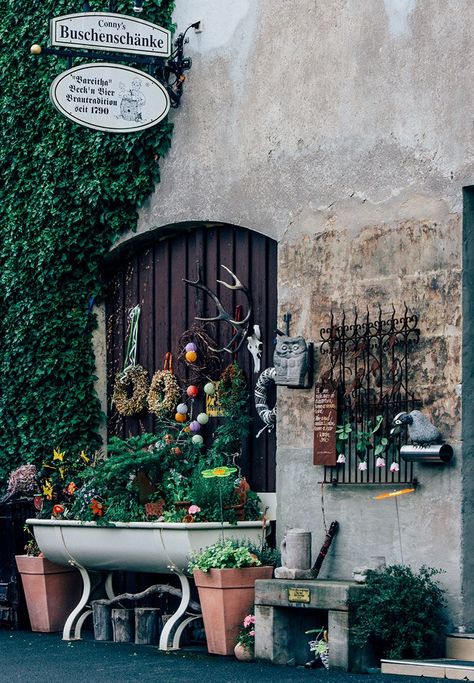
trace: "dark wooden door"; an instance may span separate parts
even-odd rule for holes
[[[263,345],[261,370],[272,365],[275,332],[277,325],[277,243],[269,238],[247,229],[233,226],[205,226],[171,227],[165,237],[162,232],[153,238],[138,238],[117,252],[107,271],[108,291],[106,302],[109,434],[124,437],[154,429],[154,417],[147,412],[128,418],[121,417],[110,404],[115,377],[123,368],[129,310],[139,303],[142,308],[139,325],[137,362],[147,369],[151,377],[156,370],[162,368],[165,355],[170,350],[176,358],[180,338],[193,324],[196,315],[216,316],[216,306],[207,295],[185,284],[183,278],[196,280],[199,267],[204,284],[217,293],[227,311],[233,314],[240,303],[245,316],[247,302],[241,293],[234,293],[216,283],[217,278],[231,283],[230,276],[220,267],[221,263],[231,269],[250,291],[253,310],[251,323],[260,325]],[[245,446],[240,464],[253,490],[275,492],[275,434],[264,433],[257,440],[256,435],[262,426],[254,407],[253,390],[258,376],[253,371],[253,361],[245,342],[234,358],[246,374],[251,392],[250,408],[252,416],[251,436]],[[233,334],[228,323],[218,323],[210,330],[219,347],[225,345]],[[222,356],[223,367],[233,361],[233,355],[224,352]],[[182,375],[181,365],[178,374]]]

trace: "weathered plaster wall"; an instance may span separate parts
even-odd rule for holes
[[[454,623],[474,621],[474,602],[465,585],[473,564],[473,542],[461,513],[471,482],[461,476],[462,459],[460,418],[461,368],[461,229],[462,187],[473,182],[473,151],[472,26],[474,6],[470,0],[427,2],[423,0],[334,0],[330,4],[309,0],[177,0],[178,31],[200,18],[205,23],[202,34],[191,33],[187,52],[193,57],[181,108],[172,115],[176,125],[172,151],[162,163],[162,182],[140,214],[139,232],[182,221],[219,221],[241,225],[267,234],[280,241],[279,302],[281,312],[293,312],[293,331],[317,341],[320,327],[327,324],[330,307],[410,305],[419,315],[423,341],[413,361],[417,392],[456,449],[456,461],[448,467],[419,467],[420,489],[398,501],[405,562],[444,567]],[[312,392],[283,390],[279,392],[278,463],[279,528],[302,525],[313,530],[315,552],[323,537],[320,508],[320,470],[311,465]],[[338,519],[342,527],[323,574],[348,578],[352,568],[372,555],[385,555],[388,563],[401,560],[394,502],[374,502],[372,490],[324,490],[327,520]],[[462,580],[467,601],[461,599]]]

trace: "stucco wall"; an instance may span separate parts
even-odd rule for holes
[[[463,605],[461,583],[471,571],[472,544],[460,514],[471,482],[461,478],[461,231],[462,187],[473,183],[473,150],[472,27],[474,7],[470,0],[428,2],[421,0],[335,0],[330,3],[296,0],[177,0],[178,31],[201,18],[203,33],[191,33],[187,52],[193,59],[180,109],[171,115],[176,125],[172,150],[161,166],[163,180],[140,214],[139,232],[182,221],[219,221],[245,226],[279,240],[279,311],[292,311],[293,331],[317,342],[320,327],[327,324],[330,307],[409,305],[420,317],[422,341],[412,360],[417,393],[457,451],[454,463],[446,467],[418,467],[420,486],[416,494],[399,499],[404,562],[423,564],[445,568],[453,621],[457,624],[473,621],[474,606],[470,597]],[[278,400],[278,486],[280,535],[287,526],[303,526],[312,529],[315,553],[322,541],[320,469],[311,465],[312,392],[282,390]],[[349,578],[352,568],[374,555],[385,555],[388,563],[401,561],[394,502],[373,502],[373,489],[324,489],[327,520],[338,519],[342,527],[321,575]]]

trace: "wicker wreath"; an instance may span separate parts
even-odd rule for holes
[[[263,429],[267,428],[270,432],[275,427],[276,421],[276,406],[270,409],[267,403],[267,388],[270,383],[274,382],[276,372],[274,367],[272,367],[264,370],[260,375],[257,381],[254,392],[255,400],[255,406],[260,419],[264,422],[265,426]]]
[[[155,373],[152,379],[148,395],[148,409],[158,417],[163,417],[167,414],[175,410],[177,404],[181,394],[181,392],[176,378],[172,371],[168,370],[160,370]]]
[[[140,412],[146,407],[147,396],[149,388],[148,383],[148,373],[140,364],[129,368],[121,374],[117,376],[114,388],[112,400],[119,414],[128,417]],[[132,390],[131,396],[130,389]]]

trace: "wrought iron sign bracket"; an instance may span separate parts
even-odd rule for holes
[[[134,54],[128,54],[59,47],[43,47],[39,45],[33,45],[30,50],[33,55],[40,55],[62,57],[67,59],[69,68],[73,67],[73,59],[86,58],[108,62],[134,64],[146,66],[149,74],[157,79],[166,89],[170,98],[171,108],[178,108],[182,97],[185,78],[185,73],[192,67],[192,58],[184,56],[184,46],[190,39],[185,37],[189,29],[198,27],[200,22],[196,22],[188,27],[184,32],[179,34],[174,43],[174,49],[169,58]]]

